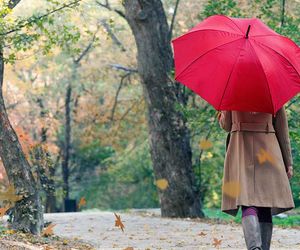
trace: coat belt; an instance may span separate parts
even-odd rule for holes
[[[275,130],[272,123],[266,122],[257,123],[239,122],[233,122],[232,125],[231,131],[229,132],[238,131],[249,131],[262,132],[275,133]]]

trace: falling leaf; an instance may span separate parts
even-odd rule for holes
[[[225,182],[222,186],[222,190],[224,193],[225,194],[233,198],[236,198],[240,193],[241,188],[240,187],[240,183],[235,181],[230,181],[232,182]]]
[[[213,145],[211,141],[207,140],[201,140],[199,144],[200,148],[201,149],[205,150],[212,147]]]
[[[0,192],[0,200],[5,201],[10,201],[8,202],[13,203],[22,199],[24,197],[21,195],[16,195],[15,193],[15,189],[13,185],[14,184],[9,184],[8,189],[4,192]]]
[[[120,227],[124,233],[123,227],[124,228],[125,227],[122,222],[120,216],[119,214],[119,216],[115,213],[114,213],[117,219],[115,221],[115,226]]]
[[[260,148],[260,153],[258,153],[256,154],[258,158],[260,164],[265,163],[263,162],[268,161],[272,163],[273,164],[275,164],[274,157],[272,155],[262,148]]]
[[[0,208],[0,216],[1,218],[5,215],[6,211],[11,207],[9,205],[4,206],[6,207]]]
[[[214,247],[220,246],[222,240],[218,240],[217,238],[213,238],[214,242],[214,244],[213,242]]]
[[[83,197],[82,196],[78,204],[78,208],[82,207],[82,206],[86,205],[86,199]]]
[[[54,234],[53,233],[53,227],[57,224],[50,224],[43,230],[42,235],[42,236],[46,236]]]
[[[156,182],[157,187],[163,190],[167,188],[168,186],[168,181],[167,180],[163,178],[164,179],[158,179]]]
[[[201,231],[198,235],[201,236],[206,236],[208,234],[205,234],[205,233]]]

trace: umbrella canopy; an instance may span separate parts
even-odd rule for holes
[[[203,98],[217,110],[228,110],[264,112],[274,114],[288,101],[300,91],[300,47],[290,39],[277,33],[270,28],[257,18],[235,18],[222,15],[213,15],[204,20],[184,34],[172,40],[174,52],[175,74],[175,79]]]

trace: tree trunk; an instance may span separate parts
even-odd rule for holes
[[[49,179],[48,177],[45,184],[44,182],[44,189],[46,193],[45,212],[48,213],[52,213],[56,212],[56,203],[55,188],[54,175],[55,177],[56,164],[49,164],[49,161],[45,161],[48,163],[45,167],[49,169]],[[46,113],[46,111],[43,100],[42,98],[37,98],[37,102],[40,108],[40,117],[41,119],[45,119]],[[43,144],[47,143],[47,138],[48,140],[47,134],[48,128],[43,126],[41,129],[41,134],[40,132],[41,140],[41,144]],[[43,166],[41,166],[42,161],[41,160],[38,164],[39,168],[39,172],[45,172],[42,170],[44,170]],[[48,157],[50,157],[49,152],[44,152],[43,158]],[[39,154],[37,155],[38,157],[36,158],[39,158]]]
[[[71,101],[72,87],[70,82],[67,87],[65,103],[65,138],[64,143],[63,160],[62,164],[63,178],[63,183],[64,199],[69,199],[69,185],[68,181],[69,177],[69,162],[70,154],[71,134],[71,124],[70,103]]]
[[[41,203],[37,182],[35,180],[29,164],[23,152],[17,136],[9,121],[4,102],[2,90],[4,69],[3,54],[1,50],[0,55],[0,155],[10,183],[14,185],[17,194],[23,195],[23,199],[16,202],[14,207],[12,208],[12,212],[10,216],[10,220],[13,228],[39,235],[42,231],[44,222],[43,219],[43,207]]]
[[[147,106],[147,116],[149,131],[149,137],[151,156],[156,179],[166,178],[168,182],[168,189],[158,191],[160,199],[162,217],[203,217],[202,206],[200,199],[200,193],[195,182],[195,177],[192,168],[190,140],[189,132],[185,124],[184,117],[180,112],[176,111],[174,106],[179,100],[176,96],[176,88],[170,80],[168,74],[173,67],[173,58],[169,34],[169,28],[161,1],[159,0],[125,0],[124,4],[125,10],[125,16],[132,30],[136,42],[138,54],[137,57],[138,65],[138,69],[142,82],[143,90]]]

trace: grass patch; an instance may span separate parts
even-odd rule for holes
[[[299,227],[300,229],[300,212],[298,207],[291,212],[289,212],[283,213],[288,215],[289,216],[285,218],[281,218],[274,216],[273,217],[273,221],[274,225],[286,227]],[[221,209],[211,208],[204,208],[203,210],[206,216],[211,219],[218,219],[226,221],[231,222],[241,223],[241,218],[242,214],[240,209],[235,217],[227,214],[221,211]]]

